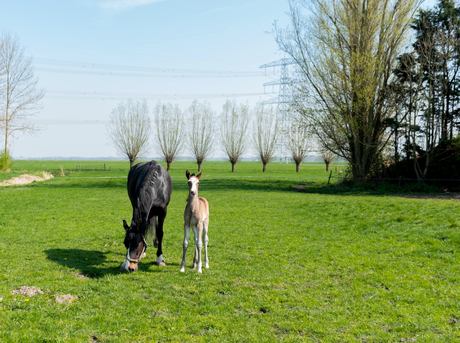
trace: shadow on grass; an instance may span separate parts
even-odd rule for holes
[[[305,182],[303,182],[293,186],[293,190],[298,192],[316,194],[342,196],[390,196],[412,198],[424,198],[429,199],[433,198],[444,199],[459,199],[460,197],[458,192],[446,192],[441,190],[436,186],[423,183],[415,183],[415,182],[403,184],[393,183],[365,183],[357,184],[345,183],[326,186],[327,185],[322,185]]]
[[[109,267],[103,266],[106,262],[108,252],[104,252],[92,250],[72,249],[50,249],[44,251],[47,255],[48,259],[65,267],[79,270],[82,275],[89,278],[99,278],[109,274],[118,274],[122,272],[119,269],[119,265],[114,267]]]
[[[92,179],[64,178],[57,178],[55,182],[54,179],[48,180],[44,182],[35,183],[31,184],[31,185],[55,189],[72,188],[76,189],[95,188],[102,188],[100,189],[109,188],[115,188],[126,189],[126,179],[110,178],[106,178],[100,179],[96,178]]]
[[[302,183],[302,177],[294,178],[266,177],[257,178],[245,177],[240,178],[236,177],[232,178],[211,178],[202,178],[200,183],[203,190],[216,191],[238,190],[249,191],[283,191],[290,190],[294,184]],[[67,180],[60,180],[53,183],[53,181],[48,181],[44,183],[36,184],[32,185],[36,187],[44,187],[54,189],[119,189],[126,190],[126,180],[120,179],[83,179],[81,180],[68,178]],[[173,178],[173,191],[188,191],[188,185],[185,176],[183,179]]]
[[[107,261],[107,255],[110,252],[103,252],[94,250],[72,249],[51,249],[43,251],[47,254],[48,259],[65,267],[79,270],[81,275],[88,278],[97,279],[109,275],[115,275],[125,273],[124,271],[120,271],[120,267],[124,260],[124,254],[122,254],[122,258],[118,262],[112,261]],[[156,265],[156,257],[149,256],[154,260],[143,259],[138,265],[139,269],[138,272],[145,272],[149,273],[154,272],[159,272],[165,269]],[[180,263],[167,263],[168,266],[175,266],[179,269]],[[104,266],[106,263],[115,264],[113,267]]]

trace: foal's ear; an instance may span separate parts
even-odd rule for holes
[[[186,176],[188,180],[190,177],[190,173],[187,169],[186,172]]]
[[[202,172],[201,172],[196,176],[199,181],[202,175]]]
[[[129,227],[124,219],[123,220],[123,225],[125,229],[125,230],[129,230]]]

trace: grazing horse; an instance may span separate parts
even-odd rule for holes
[[[170,201],[172,190],[172,183],[170,175],[160,164],[155,161],[136,164],[130,170],[128,176],[127,188],[129,197],[133,208],[133,213],[130,227],[123,219],[123,224],[126,232],[124,243],[127,250],[126,259],[119,269],[131,272],[137,271],[139,262],[144,255],[147,248],[146,235],[149,226],[151,235],[155,227],[154,247],[157,247],[157,265],[165,266],[165,262],[162,255],[163,224],[167,213],[167,207]]]
[[[188,180],[189,194],[186,208],[184,214],[184,228],[183,257],[180,272],[185,272],[186,258],[186,251],[188,247],[190,228],[193,230],[195,242],[195,254],[193,264],[193,270],[198,266],[197,272],[202,273],[201,253],[203,244],[204,241],[205,268],[209,268],[209,262],[207,252],[208,239],[209,209],[208,201],[204,198],[198,196],[198,189],[199,181],[202,175],[201,171],[196,177],[195,174],[190,175],[188,169],[186,172],[186,176]]]

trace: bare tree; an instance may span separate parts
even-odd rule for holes
[[[326,165],[326,172],[329,172],[329,167],[332,162],[336,159],[336,155],[331,151],[325,148],[321,148],[320,151],[320,155]]]
[[[246,149],[246,144],[250,119],[250,113],[248,104],[237,106],[236,101],[227,100],[224,104],[221,116],[220,135],[221,133],[221,143],[226,154],[227,154],[228,158],[232,165],[232,172],[235,172],[235,164],[239,162]]]
[[[9,155],[10,138],[17,132],[21,131],[25,133],[35,133],[40,130],[37,126],[27,120],[31,116],[43,107],[39,104],[45,93],[43,89],[38,89],[38,79],[34,75],[34,69],[32,63],[32,58],[24,58],[24,48],[20,46],[18,38],[12,36],[8,33],[2,33],[0,37],[0,127],[4,136],[4,154]]]
[[[213,148],[213,141],[215,128],[214,119],[214,113],[211,108],[210,104],[206,103],[201,104],[195,100],[187,111],[188,133],[187,131],[188,148],[195,158],[198,165],[198,171],[200,172],[202,163],[211,152]]]
[[[263,172],[266,172],[266,166],[273,158],[275,153],[277,140],[279,136],[279,127],[273,107],[265,107],[261,104],[257,104],[254,110],[255,116],[255,121],[254,144],[263,164]]]
[[[123,156],[127,156],[130,162],[130,167],[132,167],[137,158],[144,154],[148,148],[148,143],[151,132],[151,124],[149,116],[149,109],[146,100],[134,102],[129,98],[126,103],[120,103],[112,112],[110,116],[110,120],[106,128],[109,137],[119,154]]]
[[[173,105],[170,103],[164,104],[158,102],[154,110],[154,119],[157,131],[156,142],[164,157],[167,164],[167,171],[170,171],[171,163],[176,159],[182,148],[184,142],[185,128],[184,122],[181,111],[177,104]]]
[[[287,147],[291,153],[296,165],[296,172],[299,172],[301,164],[309,152],[311,143],[310,134],[308,126],[299,119],[295,118],[294,119],[291,124],[288,128],[286,132],[287,139]]]
[[[285,30],[274,27],[275,37],[280,49],[287,53],[295,62],[298,70],[299,92],[311,98],[311,105],[315,111],[304,111],[320,138],[335,143],[328,148],[346,159],[350,164],[354,177],[364,180],[390,137],[385,137],[387,121],[393,114],[396,104],[396,96],[391,90],[392,71],[396,64],[396,58],[406,44],[412,18],[421,0],[388,1],[390,0],[290,0],[290,28]]]

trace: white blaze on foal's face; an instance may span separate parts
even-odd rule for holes
[[[192,177],[188,180],[189,186],[189,191],[190,195],[195,196],[198,194],[198,187],[199,181],[196,177]]]

